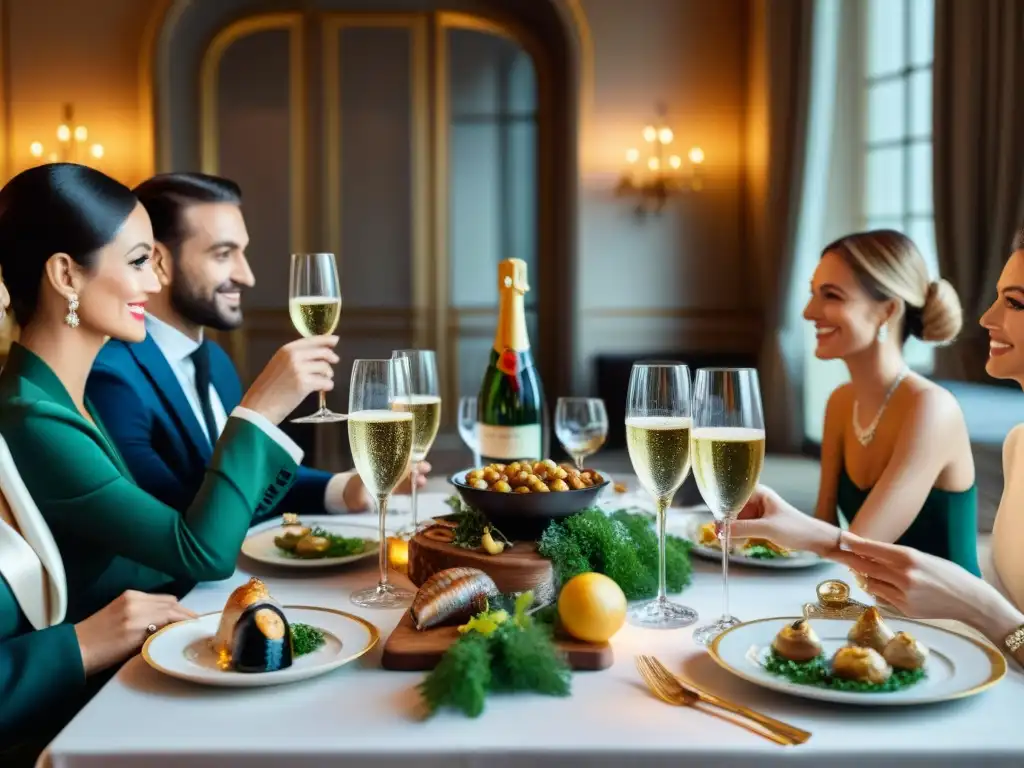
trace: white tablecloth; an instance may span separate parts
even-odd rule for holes
[[[616,661],[607,671],[574,674],[570,699],[521,694],[489,697],[484,714],[476,720],[446,711],[424,721],[416,688],[424,674],[391,672],[380,669],[380,645],[358,661],[323,677],[287,686],[244,690],[214,689],[172,680],[151,669],[140,657],[133,658],[56,739],[43,759],[57,768],[107,768],[188,766],[192,768],[353,765],[392,766],[478,766],[492,768],[537,764],[562,766],[679,765],[711,766],[756,765],[901,766],[1021,766],[1024,762],[1024,677],[1016,669],[996,688],[968,700],[911,709],[865,709],[816,703],[769,692],[733,678],[690,641],[691,630],[657,631],[625,627],[612,639]],[[349,592],[375,582],[375,561],[351,570],[276,574],[243,558],[231,580],[198,586],[183,602],[197,612],[219,611],[229,591],[253,574],[265,579],[280,602],[322,605],[364,615],[379,626],[384,641],[399,618],[400,611],[364,611],[350,604]],[[785,749],[708,714],[664,705],[647,692],[633,664],[638,653],[654,654],[708,689],[809,730],[814,735],[806,745]],[[732,568],[732,611],[742,619],[799,614],[820,580],[849,574],[832,563],[806,570],[774,571]],[[712,620],[721,611],[721,580],[715,564],[695,559],[695,581],[678,599],[698,609],[702,620]],[[442,494],[424,496],[424,512],[440,509]],[[373,527],[376,520],[362,515],[348,518],[349,524]],[[680,525],[684,514],[675,511],[670,528]],[[408,516],[395,515],[394,524],[408,523]]]

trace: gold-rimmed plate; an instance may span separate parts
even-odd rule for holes
[[[275,544],[274,539],[281,535],[281,527],[274,527],[251,533],[243,542],[240,552],[255,561],[284,568],[307,569],[325,568],[345,565],[377,557],[380,545],[376,539],[365,536],[367,529],[354,526],[319,525],[333,535],[363,539],[363,550],[357,553],[340,557],[299,558],[282,550]]]
[[[326,643],[314,652],[295,658],[291,666],[278,671],[261,673],[242,673],[220,669],[212,644],[222,612],[206,614],[193,619],[172,624],[160,630],[147,639],[142,650],[143,659],[154,669],[175,678],[199,684],[221,687],[261,687],[296,682],[325,674],[357,659],[372,649],[379,640],[379,629],[363,618],[338,610],[308,606],[284,606],[283,611],[291,624],[302,623],[321,629],[325,636]]]
[[[710,655],[722,667],[738,677],[757,685],[784,693],[809,699],[864,706],[906,706],[936,703],[975,695],[998,683],[1006,674],[1007,666],[1003,655],[985,642],[939,627],[908,619],[886,618],[884,623],[894,632],[907,632],[930,649],[923,679],[905,689],[883,693],[852,692],[796,683],[767,671],[764,662],[775,636],[782,627],[797,621],[801,617],[779,617],[750,621],[725,631],[714,640],[710,648]],[[830,658],[839,648],[849,644],[846,637],[855,621],[848,619],[812,618],[810,623],[822,642],[824,653]]]

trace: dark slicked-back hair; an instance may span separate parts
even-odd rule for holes
[[[40,286],[47,260],[56,253],[65,253],[86,269],[94,268],[97,251],[115,239],[125,222],[138,205],[136,198],[126,186],[95,169],[71,163],[53,163],[33,167],[16,175],[0,191],[0,267],[10,295],[11,310],[21,327],[33,319],[39,302]]]
[[[168,248],[172,255],[176,256],[182,242],[187,236],[183,219],[184,210],[191,205],[210,203],[225,203],[241,205],[242,201],[241,191],[238,185],[229,179],[201,173],[170,173],[154,176],[138,185],[133,191],[148,213],[152,222],[154,239]]]
[[[1024,228],[1020,228],[1016,233],[1013,239],[1011,247],[1011,253],[1021,250],[1024,250]]]

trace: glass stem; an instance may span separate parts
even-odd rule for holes
[[[730,616],[728,579],[729,569],[729,557],[731,546],[731,530],[732,518],[727,518],[721,525],[722,563],[723,585],[723,619],[728,619]]]
[[[584,462],[587,455],[578,455],[574,457],[577,468],[581,473],[584,468]]]
[[[417,467],[418,462],[413,460],[411,464],[410,478],[411,482],[411,494],[412,530],[414,535],[418,526],[417,503],[417,482],[418,478]]]
[[[387,540],[386,542],[385,523],[388,500],[388,496],[381,496],[377,498],[379,518],[379,559],[380,581],[378,588],[383,589],[387,587],[388,581]]]
[[[319,391],[319,409],[322,413],[327,410],[326,401],[326,391]]]
[[[669,499],[659,497],[656,502],[658,522],[659,554],[659,574],[658,601],[664,604],[667,600],[666,591],[666,531],[667,509],[669,505]]]

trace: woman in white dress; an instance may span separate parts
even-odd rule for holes
[[[1024,557],[1020,554],[1024,538],[1024,425],[1018,425],[1009,433],[1003,448],[1004,488],[992,535],[991,559],[983,568],[987,581],[978,578],[952,562],[906,547],[867,540],[801,513],[768,488],[759,487],[733,527],[733,536],[769,538],[784,546],[810,551],[844,564],[866,578],[866,591],[914,617],[955,619],[975,628],[1024,665]],[[994,378],[1014,380],[1024,388],[1024,230],[1015,237],[1011,253],[998,282],[996,299],[979,321],[990,335],[990,353],[985,370]]]

